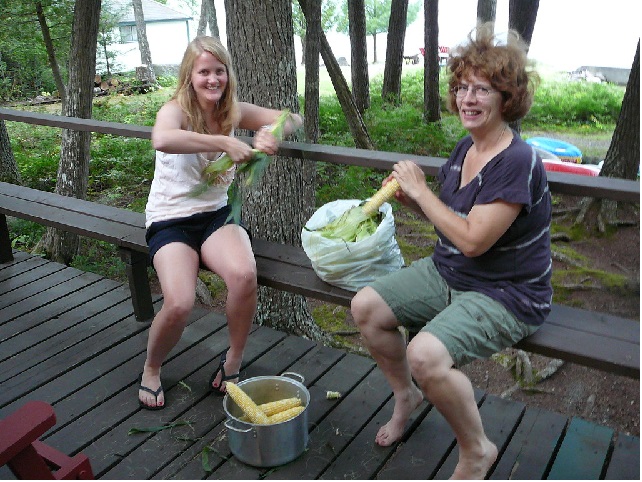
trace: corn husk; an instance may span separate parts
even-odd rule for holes
[[[244,181],[244,185],[250,188],[258,184],[266,171],[272,158],[265,153],[256,149],[252,149],[253,156],[246,162],[237,164],[237,172],[246,174]],[[205,193],[216,181],[219,177],[230,169],[235,164],[229,156],[226,154],[208,165],[203,171],[203,181],[196,186],[190,191],[189,195],[193,197],[197,197]],[[228,193],[228,203],[231,207],[231,211],[228,220],[233,219],[236,223],[240,222],[242,203],[240,189],[235,181],[230,187]],[[282,140],[285,126],[287,120],[290,116],[290,110],[284,110],[270,128],[272,134],[277,140]]]
[[[329,239],[340,239],[346,242],[358,242],[374,234],[382,219],[378,210],[381,205],[391,197],[400,188],[396,180],[392,180],[382,188],[367,202],[351,208],[346,211],[336,219],[318,230],[321,235]]]

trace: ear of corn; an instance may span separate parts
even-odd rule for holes
[[[285,399],[266,403],[259,405],[259,408],[269,417],[275,414],[292,408],[297,407],[302,405],[301,399],[296,397]]]
[[[276,413],[268,418],[268,424],[274,424],[284,422],[291,419],[295,417],[304,411],[305,407],[299,405]]]
[[[252,423],[259,424],[269,424],[268,418],[265,414],[247,394],[242,389],[232,382],[226,382],[226,389],[228,394],[249,419]]]
[[[382,204],[391,198],[400,187],[398,181],[393,178],[387,183],[369,200],[361,207],[366,216],[371,216],[376,213],[377,213]]]

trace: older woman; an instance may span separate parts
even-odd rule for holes
[[[525,48],[513,31],[506,45],[498,43],[487,28],[479,28],[475,38],[455,50],[449,60],[450,79],[449,106],[470,134],[459,142],[437,176],[441,186],[439,198],[428,187],[422,170],[409,160],[398,163],[390,177],[398,180],[401,187],[397,199],[433,224],[439,237],[433,255],[380,279],[359,291],[352,301],[352,313],[367,346],[393,389],[395,404],[391,420],[379,430],[375,442],[385,447],[400,439],[410,415],[425,397],[436,407],[452,427],[459,445],[459,460],[452,478],[483,479],[497,457],[497,448],[486,436],[475,400],[471,381],[457,368],[477,358],[483,358],[512,345],[535,331],[543,322],[549,312],[552,297],[550,240],[551,200],[543,164],[531,147],[520,139],[507,124],[523,117],[530,109],[536,74],[528,69]],[[419,332],[406,347],[398,326]]]

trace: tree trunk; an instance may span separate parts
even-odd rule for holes
[[[321,39],[320,48],[321,54],[335,90],[355,143],[356,147],[366,149],[374,149],[374,146],[370,138],[362,118],[356,106],[355,100],[351,92],[324,33],[321,31]],[[298,0],[305,15],[307,2],[306,0]]]
[[[317,143],[319,132],[319,40],[322,32],[321,25],[321,0],[308,0],[305,16],[307,20],[306,37],[308,41],[304,43],[304,58],[309,60],[305,65],[305,132],[306,142],[313,143]]]
[[[21,178],[13,153],[9,137],[4,119],[0,119],[0,181],[16,184],[21,184]]]
[[[43,37],[44,42],[47,53],[49,63],[51,68],[54,81],[58,90],[61,101],[64,103],[66,94],[64,85],[56,57],[52,39],[51,37],[49,28],[43,11],[42,2],[38,1],[36,4],[36,12],[38,20]]]
[[[269,2],[258,0],[225,0],[228,40],[231,55],[238,78],[240,100],[278,109],[286,108],[298,112],[298,103],[291,4],[290,0],[276,0]],[[313,212],[315,195],[314,164],[300,159],[286,159],[276,158],[270,165],[260,185],[247,194],[247,202],[244,206],[243,216],[254,237],[300,246],[300,231]],[[256,322],[291,333],[317,340],[324,339],[324,333],[313,320],[304,297],[282,291],[261,287],[259,291],[259,302],[256,318]]]
[[[210,31],[211,36],[218,38],[220,37],[220,31],[219,33],[217,14],[215,5],[214,0],[202,0],[206,2],[208,6],[207,10],[207,14]]]
[[[529,48],[530,46],[538,11],[539,4],[539,0],[509,0],[509,28],[515,30],[526,43]]]
[[[353,0],[348,2],[349,32],[351,51],[351,70],[352,90],[358,111],[362,114],[370,107],[369,77],[367,55],[365,4],[364,0]]]
[[[637,47],[623,99],[621,108],[609,149],[606,154],[603,166],[600,173],[601,176],[621,178],[634,180],[637,176],[640,160],[640,43],[638,39]]]
[[[136,27],[140,54],[142,64],[147,67],[148,74],[148,78],[144,80],[155,85],[156,79],[152,61],[151,53],[146,34],[146,29],[142,4],[142,0],[132,0],[133,9],[136,23]]]
[[[375,34],[372,35],[373,41],[373,64],[376,64],[378,60],[377,55],[377,35]]]
[[[439,62],[439,50],[438,36],[439,32],[438,23],[438,0],[424,0],[424,28],[425,46],[424,69],[424,120],[427,122],[437,122],[441,120],[440,109],[439,80],[440,67]]]
[[[67,92],[67,99],[63,106],[62,115],[90,119],[92,114],[93,84],[95,76],[95,67],[98,27],[102,0],[82,0],[75,3],[69,67],[69,78]],[[85,199],[88,181],[91,133],[67,129],[62,129],[62,135],[60,161],[55,192],[63,195]],[[76,234],[48,229],[44,243],[45,249],[53,260],[67,264],[71,262],[78,249],[79,240]]]
[[[526,44],[528,50],[530,46],[538,11],[539,4],[539,0],[509,0],[509,29],[515,30]],[[519,133],[521,130],[521,119],[510,123],[510,127]]]
[[[496,4],[497,0],[478,0],[477,5],[477,26],[490,22],[494,26],[496,19]]]
[[[207,14],[208,6],[207,0],[202,0],[200,13],[199,20],[197,28],[197,36],[205,35],[206,31],[207,24],[208,18]]]
[[[629,179],[633,180],[637,177],[640,164],[640,140],[639,136],[640,114],[640,43],[638,39],[637,47],[622,104],[610,146],[606,154],[600,176]],[[575,220],[575,224],[593,225],[593,218],[589,222],[586,218],[594,202],[599,202],[599,209],[595,223],[600,232],[605,232],[607,225],[619,225],[617,202],[605,199],[597,201],[592,198],[583,198],[580,203],[580,210]],[[639,213],[635,217],[639,219]]]
[[[388,30],[386,56],[382,92],[382,97],[385,102],[390,102],[398,105],[401,101],[401,81],[403,61],[404,41],[406,29],[408,5],[408,0],[392,0],[391,7]]]

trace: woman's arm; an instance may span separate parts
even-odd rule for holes
[[[424,173],[417,165],[410,161],[403,161],[395,165],[393,176],[398,180],[404,195],[409,200],[404,203],[410,207],[414,204],[466,257],[473,257],[481,255],[494,245],[515,220],[522,208],[521,204],[508,203],[501,200],[486,204],[474,206],[466,218],[461,217],[455,213],[436,196],[427,186]]]
[[[152,132],[152,144],[155,149],[163,152],[176,154],[177,153],[226,152],[234,162],[238,162],[249,159],[252,154],[250,146],[243,142],[230,136],[203,134],[187,130],[185,115],[176,101],[170,101],[159,109]]]

